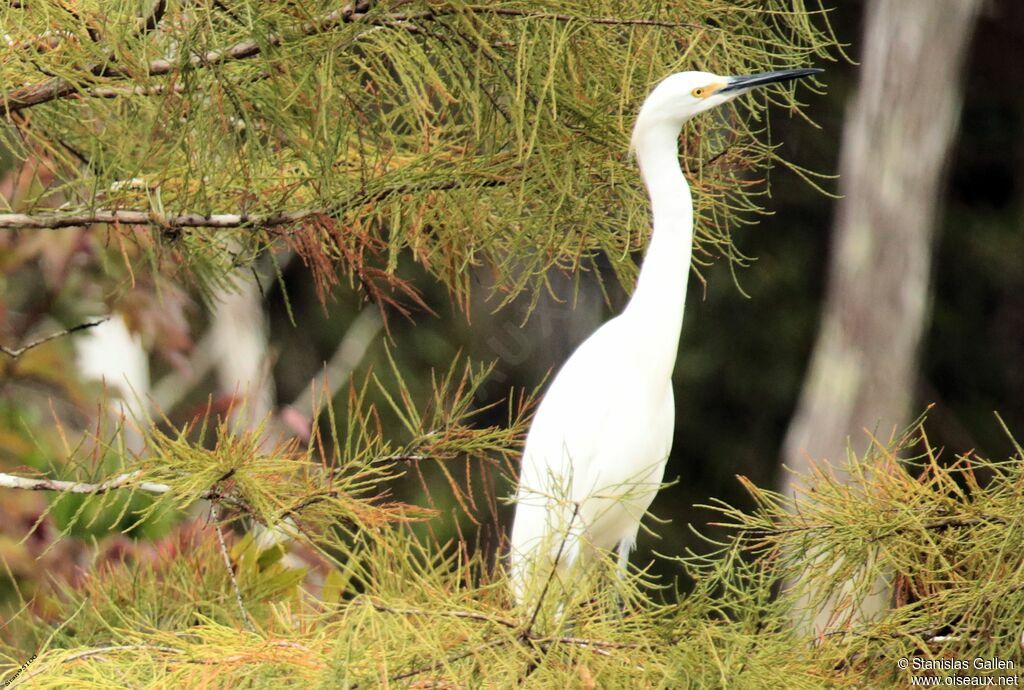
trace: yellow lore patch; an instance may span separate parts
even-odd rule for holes
[[[705,86],[695,88],[690,92],[694,97],[703,99],[712,95],[725,86],[727,82],[714,82]]]

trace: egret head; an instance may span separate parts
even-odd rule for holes
[[[683,123],[699,113],[721,105],[755,88],[775,83],[787,81],[822,72],[821,69],[806,68],[768,72],[741,76],[722,76],[707,72],[691,71],[672,74],[657,85],[644,102],[637,123],[637,130],[667,126],[678,130]]]

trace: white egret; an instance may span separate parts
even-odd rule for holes
[[[819,69],[798,69],[731,77],[702,72],[682,72],[667,77],[650,93],[639,111],[631,141],[652,206],[653,233],[634,294],[623,312],[603,325],[577,348],[555,377],[539,406],[528,435],[522,462],[510,551],[510,577],[514,596],[522,604],[536,600],[554,574],[563,575],[576,563],[585,563],[597,553],[617,549],[620,568],[624,569],[643,517],[663,481],[665,465],[672,443],[675,417],[671,378],[677,353],[691,259],[693,232],[693,199],[678,161],[678,138],[684,123],[697,114],[723,104],[753,88],[815,74]]]
[[[125,416],[129,421],[138,423],[143,422],[148,411],[147,398],[150,392],[149,358],[139,334],[131,332],[124,317],[118,312],[106,320],[80,334],[74,341],[79,374],[85,379],[103,382],[107,389],[120,398],[109,402],[110,411],[116,417]]]
[[[123,425],[123,433],[127,449],[133,452],[142,451],[144,440],[139,429],[150,413],[149,397],[151,385],[148,354],[138,333],[131,332],[123,315],[115,313],[107,320],[85,331],[74,340],[78,370],[83,379],[99,381],[104,384],[107,394],[114,394],[107,402],[108,413],[114,424]]]

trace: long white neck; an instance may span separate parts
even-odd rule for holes
[[[641,173],[649,194],[652,210],[653,234],[642,265],[637,287],[622,316],[632,321],[645,355],[652,357],[658,371],[670,376],[675,362],[684,310],[692,251],[693,209],[691,193],[678,161],[678,138],[682,123],[661,120],[649,123],[641,110],[633,136],[633,143]]]

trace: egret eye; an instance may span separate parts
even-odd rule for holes
[[[702,86],[697,88],[693,89],[691,93],[694,97],[699,98],[703,97],[705,90]]]

